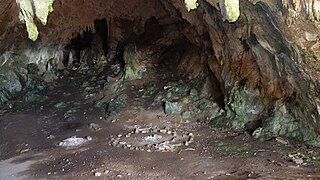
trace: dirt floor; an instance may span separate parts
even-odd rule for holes
[[[128,103],[121,111],[112,122],[105,121],[105,109],[97,105],[93,106],[93,99],[88,91],[95,91],[94,88],[83,88],[82,85],[87,78],[68,75],[57,83],[51,84],[49,89],[41,92],[41,96],[46,97],[44,101],[25,105],[21,107],[11,106],[10,102],[1,112],[0,121],[0,179],[6,180],[13,179],[118,179],[235,179],[320,179],[320,150],[302,145],[295,145],[280,137],[276,137],[272,140],[267,142],[261,142],[254,139],[246,132],[220,128],[210,128],[208,124],[196,121],[193,114],[189,120],[182,120],[179,113],[165,114],[162,106],[151,106],[150,98],[139,98],[139,93],[145,84],[138,80],[127,84]],[[75,147],[63,146],[63,140],[75,136],[85,140],[84,144]],[[159,82],[156,86],[163,86]],[[17,104],[14,100],[11,104]]]

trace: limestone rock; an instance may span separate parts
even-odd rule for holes
[[[170,115],[177,112],[181,111],[181,110],[183,106],[181,103],[177,102],[175,102],[165,101],[164,104],[164,112],[168,115]]]

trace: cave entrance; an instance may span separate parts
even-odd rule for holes
[[[215,76],[207,65],[208,48],[199,41],[205,37],[198,36],[194,26],[181,18],[173,18],[167,12],[159,17],[156,13],[143,18],[139,16],[132,18],[114,16],[103,18],[96,18],[92,21],[93,25],[77,31],[73,33],[69,41],[63,45],[63,69],[58,69],[60,62],[51,61],[53,69],[47,69],[46,76],[56,75],[55,80],[37,84],[42,79],[42,74],[37,72],[28,76],[40,88],[24,93],[11,110],[21,114],[32,108],[31,113],[25,116],[31,121],[25,122],[22,117],[17,120],[21,127],[17,127],[17,134],[0,127],[3,135],[7,139],[17,139],[17,141],[5,141],[4,152],[1,156],[10,157],[18,154],[10,149],[18,144],[24,144],[25,139],[18,138],[27,136],[28,147],[25,151],[42,148],[49,152],[62,150],[63,156],[69,156],[67,152],[79,149],[84,146],[89,146],[90,150],[103,148],[110,149],[118,148],[122,150],[126,149],[134,152],[178,152],[180,147],[186,148],[195,143],[194,127],[198,124],[205,123],[222,114],[224,110],[220,103],[223,101],[223,94]],[[5,124],[17,116],[6,116]],[[56,54],[61,54],[61,49],[57,48]],[[54,167],[55,160],[49,166]],[[33,137],[27,135],[35,132]],[[105,144],[99,147],[94,144]],[[116,152],[110,155],[117,156]],[[129,155],[125,151],[124,156]],[[20,128],[25,126],[29,128]]]
[[[131,20],[120,18],[111,19],[108,23],[106,19],[98,19],[94,21],[94,27],[96,33],[92,34],[92,31],[84,32],[82,36],[79,35],[71,41],[72,50],[77,52],[81,60],[84,64],[80,67],[78,72],[87,78],[95,77],[94,81],[84,83],[91,86],[96,85],[98,87],[84,87],[92,90],[85,96],[91,96],[93,103],[103,107],[105,111],[105,121],[110,122],[114,122],[127,106],[138,103],[140,107],[145,108],[154,109],[161,108],[165,114],[169,116],[173,114],[179,116],[181,119],[188,120],[193,116],[197,121],[208,122],[221,114],[224,110],[224,97],[220,83],[206,63],[208,48],[200,46],[195,43],[198,37],[192,35],[196,34],[195,29],[188,22],[184,21],[179,22],[166,20],[160,20],[153,16],[143,21],[141,20]],[[104,64],[100,63],[99,54],[104,53]],[[143,103],[134,102],[133,97],[140,98]],[[91,52],[89,53],[79,53],[79,51]],[[87,59],[96,59],[97,60],[91,61]],[[202,39],[208,37],[202,35]],[[119,37],[114,36],[121,34]],[[89,65],[94,62],[98,63]]]
[[[308,22],[305,31],[296,35],[303,35],[290,51],[286,39],[292,39],[282,30],[297,30],[303,18],[289,18],[295,22],[287,29],[283,18],[274,13],[282,8],[287,8],[296,1],[282,1],[273,1],[253,3],[249,1],[145,0],[86,0],[80,1],[50,0],[16,0],[21,11],[19,19],[14,0],[0,1],[0,17],[0,46],[7,49],[0,49],[0,86],[0,179],[211,179],[300,179],[305,177],[319,179],[319,149],[293,144],[286,139],[286,132],[290,132],[290,137],[302,137],[299,133],[304,133],[312,143],[318,143],[313,135],[301,128],[299,117],[310,119],[304,122],[316,127],[315,102],[303,97],[317,97],[312,92],[297,93],[310,84],[297,81],[310,78],[298,78],[300,67],[290,59],[310,48],[318,47],[316,30],[308,31],[313,22]],[[34,16],[44,15],[44,11],[39,12],[37,7],[46,5],[47,11],[52,9],[47,3],[53,3],[53,11],[47,19],[38,19],[43,23],[47,20],[47,26],[38,26],[40,22]],[[240,2],[241,15],[238,21],[229,23],[223,19],[225,15],[234,15]],[[226,122],[234,126],[247,128],[248,132],[225,127]],[[27,41],[27,35],[36,38],[38,32],[35,26],[40,30],[37,42]],[[23,16],[27,24],[28,35],[24,25],[17,23]],[[252,134],[257,137],[271,141],[261,142],[253,140]],[[251,118],[256,121],[248,123]],[[298,60],[306,59],[299,56]],[[208,127],[214,123],[214,128]]]

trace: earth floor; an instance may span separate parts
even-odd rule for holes
[[[128,87],[128,104],[111,123],[104,121],[105,109],[93,106],[90,98],[84,96],[83,88],[80,88],[84,78],[68,77],[53,85],[41,95],[48,97],[44,102],[29,104],[23,108],[19,109],[7,107],[1,110],[0,123],[0,179],[90,179],[210,179],[320,179],[320,150],[302,145],[294,145],[281,138],[276,138],[267,142],[261,142],[254,139],[246,132],[222,128],[210,128],[207,124],[195,121],[192,116],[188,121],[181,120],[180,114],[166,115],[163,111],[163,107],[148,107],[148,98],[143,99],[133,95],[142,88],[141,81],[132,81]],[[74,136],[85,139],[85,143],[79,146],[71,147],[60,146],[63,140]]]

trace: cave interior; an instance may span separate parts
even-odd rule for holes
[[[302,57],[294,44],[289,43],[280,16],[285,19],[285,7],[278,8],[278,15],[264,1],[254,4],[249,1],[240,1],[241,14],[235,23],[226,16],[222,5],[225,1],[198,1],[195,9],[187,9],[185,1],[159,0],[83,0],[73,1],[55,0],[52,5],[53,11],[49,13],[45,25],[42,19],[33,18],[38,34],[35,41],[30,38],[31,31],[27,21],[22,21],[19,12],[25,15],[21,1],[7,1],[0,10],[5,16],[0,23],[4,28],[0,28],[0,81],[0,134],[0,178],[16,177],[23,172],[21,177],[73,179],[79,177],[86,179],[96,176],[112,179],[124,176],[129,179],[174,179],[245,178],[271,178],[297,177],[311,173],[313,178],[317,176],[320,150],[314,147],[319,146],[319,116],[316,98],[319,92],[316,88],[309,90],[312,84],[317,87],[318,79],[314,81],[305,78],[296,57]],[[300,174],[284,168],[293,165],[305,165]],[[19,164],[29,162],[24,159],[29,157],[33,164],[29,170],[17,168]],[[153,167],[152,163],[156,163],[157,171],[146,170],[140,167]],[[235,163],[239,170],[233,170],[230,164]],[[6,168],[15,168],[17,171],[7,172]],[[311,163],[311,168],[303,163]],[[224,159],[218,162],[210,162],[219,159]],[[248,164],[255,164],[254,169]],[[267,172],[274,172],[270,177]],[[66,158],[69,162],[63,165]],[[220,168],[213,170],[219,164]]]

